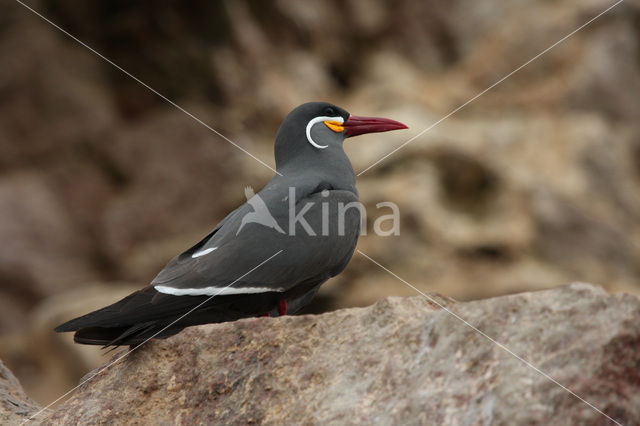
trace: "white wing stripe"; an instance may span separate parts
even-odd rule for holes
[[[222,296],[226,295],[245,294],[253,294],[269,292],[280,292],[283,290],[264,287],[245,287],[241,288],[227,287],[216,287],[192,288],[176,288],[158,285],[153,287],[159,292],[176,296],[207,296],[218,295]]]
[[[190,257],[195,258],[202,256],[203,256],[217,249],[219,247],[214,247],[212,248],[208,248],[201,251],[195,253]]]

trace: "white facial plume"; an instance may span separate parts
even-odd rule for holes
[[[306,136],[309,143],[316,148],[321,149],[327,148],[329,145],[321,145],[317,143],[312,139],[311,134],[311,130],[314,125],[320,122],[331,122],[340,124],[344,123],[344,118],[340,116],[331,117],[329,116],[319,116],[314,118],[309,121],[306,127]],[[331,130],[336,131],[328,125],[327,125]]]

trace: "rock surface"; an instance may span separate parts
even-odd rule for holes
[[[17,424],[23,421],[24,418],[36,413],[38,409],[37,404],[26,396],[19,382],[9,369],[5,365],[1,360],[0,362],[0,424],[7,425]]]
[[[122,280],[143,287],[172,257],[202,238],[219,220],[244,200],[244,186],[260,189],[272,176],[272,172],[13,1],[0,0],[0,227],[0,289],[0,355],[35,401],[49,402],[79,380],[79,372],[102,364],[101,358],[75,354],[50,331],[63,318],[49,315],[54,304],[60,312],[73,310],[94,282],[105,289],[95,307],[113,303]],[[371,231],[360,239],[359,248],[424,291],[445,293],[458,300],[480,299],[582,281],[603,283],[607,291],[640,294],[640,65],[640,0],[626,0],[358,178],[358,188],[371,220],[388,212],[375,207],[381,201],[396,202],[401,213],[401,236],[377,237]],[[317,99],[333,101],[355,114],[387,116],[407,123],[411,130],[350,139],[345,145],[358,173],[610,6],[614,0],[506,1],[367,0],[262,2],[251,0],[149,3],[108,1],[74,2],[31,0],[27,4],[258,157],[273,166],[273,138],[284,115],[299,103]],[[323,286],[311,309],[315,312],[369,305],[386,296],[408,296],[414,292],[357,255],[342,275]]]
[[[231,323],[193,327],[168,340],[150,342],[98,375],[52,413],[37,420],[47,424],[298,424],[354,423],[401,424],[552,424],[613,424],[608,419],[424,297],[387,298],[370,307],[343,310],[316,316],[249,319]],[[440,303],[624,425],[640,425],[640,298],[629,295],[611,295],[596,287],[580,283],[551,290],[506,296],[460,304],[434,295]]]

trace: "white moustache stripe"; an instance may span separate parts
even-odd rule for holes
[[[341,123],[345,123],[343,117],[339,116],[334,117],[324,116],[319,116],[314,118],[309,121],[306,127],[306,136],[309,143],[313,146],[319,149],[323,149],[328,147],[328,145],[319,145],[312,139],[311,134],[311,130],[314,125],[319,122],[328,121],[336,121]]]

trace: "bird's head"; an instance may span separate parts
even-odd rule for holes
[[[337,150],[342,151],[342,144],[345,138],[368,133],[389,131],[409,128],[398,121],[384,118],[355,116],[340,107],[324,102],[310,102],[301,105],[294,109],[284,120],[278,132],[275,144],[275,154],[277,167],[286,161],[301,159],[306,156],[316,157]]]

